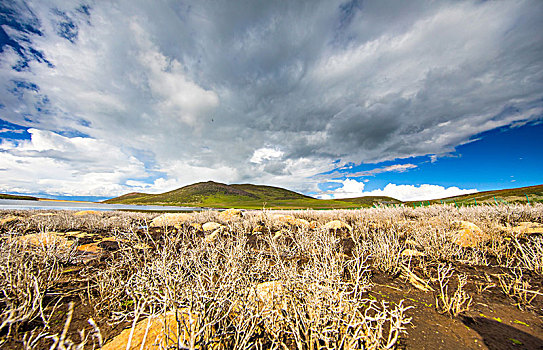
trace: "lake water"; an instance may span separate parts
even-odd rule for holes
[[[149,205],[135,205],[113,204],[86,202],[67,202],[45,201],[19,200],[5,199],[0,199],[0,210],[5,209],[30,210],[32,209],[49,210],[87,210],[106,211],[123,210],[146,211],[196,211],[207,210],[202,208],[192,207],[167,206]]]

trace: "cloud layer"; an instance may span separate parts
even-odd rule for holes
[[[423,184],[417,186],[413,185],[398,185],[390,183],[386,185],[383,189],[379,189],[370,191],[364,191],[365,184],[352,179],[347,179],[339,182],[343,185],[332,191],[326,191],[318,197],[324,199],[332,199],[351,198],[365,196],[387,196],[404,201],[427,200],[437,199],[477,192],[477,189],[463,189],[453,186],[447,188],[439,185]]]
[[[103,2],[17,1],[5,5],[3,30],[9,39],[0,54],[0,119],[31,129],[32,140],[21,142],[3,141],[0,156],[0,169],[7,169],[2,191],[33,191],[37,182],[44,191],[59,191],[65,194],[111,195],[136,190],[166,190],[201,180],[274,184],[305,192],[316,191],[320,178],[313,177],[347,163],[378,162],[416,156],[446,154],[475,135],[494,128],[541,118],[543,107],[543,3],[535,1],[469,2],[325,1],[254,2],[232,1],[157,2],[120,0]]]

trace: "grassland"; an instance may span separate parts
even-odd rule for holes
[[[406,202],[405,205],[436,204],[444,203],[447,204],[453,204],[461,206],[468,206],[486,204],[529,203],[543,203],[543,185],[532,186],[491,191],[486,191],[465,195],[449,197],[435,200],[425,201],[414,201]]]
[[[422,208],[384,207],[356,210],[312,211],[209,211],[161,216],[149,213],[47,211],[0,211],[0,346],[4,349],[166,349],[437,349],[540,349],[543,336],[543,204],[464,207],[436,205]]]

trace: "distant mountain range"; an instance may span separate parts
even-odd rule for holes
[[[509,203],[543,202],[543,185],[525,187],[482,192],[434,200],[412,201],[403,202],[394,198],[383,196],[368,196],[352,198],[329,200],[318,199],[278,187],[248,184],[236,184],[230,185],[209,181],[192,184],[172,191],[159,194],[151,194],[134,192],[103,201],[104,203],[117,204],[166,205],[218,208],[235,208],[258,209],[266,208],[303,209],[307,208],[320,209],[342,209],[368,207],[380,204],[391,205],[404,204],[410,206],[417,206],[444,203],[462,205]],[[6,194],[0,194],[0,199],[11,199],[44,200],[36,197]]]
[[[321,200],[278,187],[248,184],[238,184],[228,185],[211,181],[189,185],[175,190],[160,194],[131,193],[104,201],[106,203],[131,204],[143,204],[189,206],[220,208],[231,207],[260,209],[264,207],[269,208],[306,208],[323,209],[334,208],[338,209],[349,208],[368,207],[379,203],[400,204],[400,201],[390,197],[365,197],[337,200]]]
[[[447,203],[462,205],[509,203],[528,203],[543,202],[543,185],[535,185],[537,186],[532,186],[508,189],[488,191],[478,192],[470,194],[450,197],[435,200],[425,201],[411,201],[405,203],[411,205],[424,204],[424,202],[432,204]]]
[[[329,200],[321,200],[278,187],[247,184],[238,184],[230,185],[209,181],[192,184],[175,190],[160,194],[131,193],[104,201],[105,203],[192,206],[218,208],[232,207],[253,209],[264,208],[298,208],[331,209],[368,207],[378,204],[397,204],[418,205],[442,203],[455,203],[459,205],[469,205],[487,203],[527,203],[527,198],[532,202],[543,202],[543,185],[493,191],[488,191],[459,196],[427,201],[414,201],[404,202],[390,197],[380,196],[368,196],[352,198]]]

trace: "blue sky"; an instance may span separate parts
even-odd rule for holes
[[[365,184],[363,190],[367,192],[378,191],[390,184],[409,186],[406,190],[426,184],[440,185],[444,188],[457,187],[460,183],[462,188],[482,191],[507,188],[530,186],[542,183],[543,165],[543,123],[532,123],[522,126],[498,128],[478,135],[473,141],[457,147],[456,151],[446,156],[436,158],[428,156],[410,158],[399,161],[390,161],[377,164],[348,164],[347,169],[343,168],[329,173],[336,175],[333,180],[343,181],[347,179],[352,179]],[[332,193],[343,187],[343,183],[337,182],[330,182],[319,185],[322,191]],[[371,171],[399,165],[398,170],[372,174]]]
[[[17,1],[0,2],[0,192],[38,195],[57,198],[102,199],[136,191],[158,193],[200,181],[275,185],[322,198],[336,198],[378,194],[406,200],[428,199],[478,191],[541,184],[543,95],[543,3],[539,1],[333,1],[247,2],[237,1],[107,1]]]

